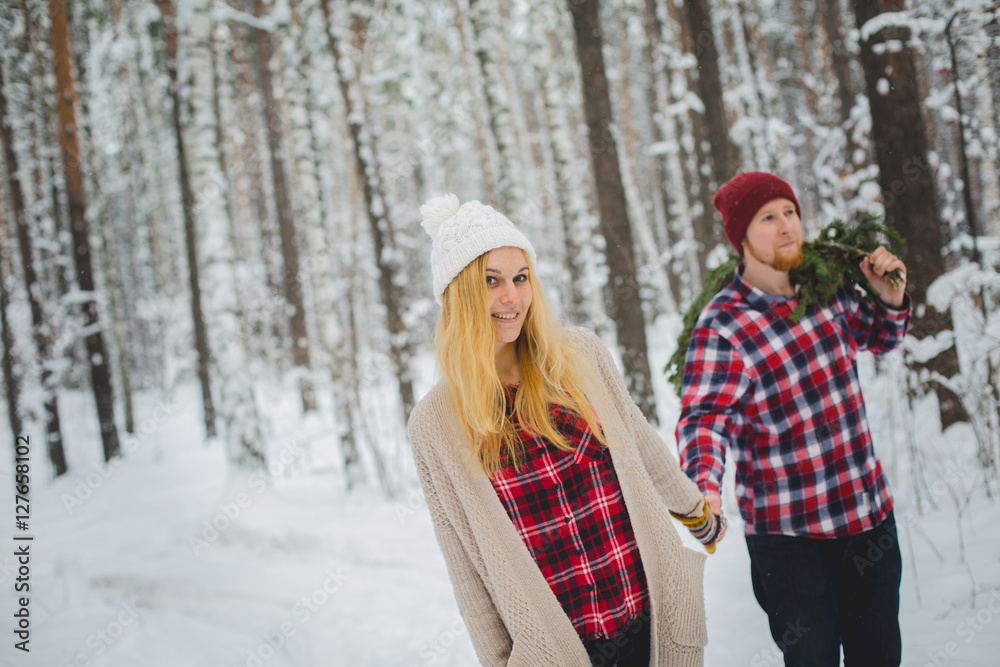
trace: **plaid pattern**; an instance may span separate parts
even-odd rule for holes
[[[797,296],[775,297],[749,285],[737,270],[733,283],[721,291],[705,309],[696,325],[686,359],[682,387],[682,411],[676,433],[683,469],[704,493],[719,493],[727,444],[735,458],[736,494],[747,533],[824,537],[857,534],[881,524],[893,506],[884,472],[874,452],[857,372],[856,351],[865,349],[880,355],[900,344],[909,323],[909,298],[899,311],[869,304],[854,286],[845,285],[826,308],[810,307],[798,323],[789,322],[788,315],[797,304]]]
[[[509,464],[491,482],[509,517],[580,637],[584,640],[618,636],[627,630],[626,623],[641,614],[648,597],[646,581],[628,513],[610,456],[595,438],[582,417],[562,406],[552,406],[555,427],[576,447],[572,453],[559,450],[543,438],[518,427],[526,450],[519,473]],[[512,392],[508,397],[508,412],[512,414]]]

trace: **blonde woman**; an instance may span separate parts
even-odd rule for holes
[[[475,200],[461,205],[453,194],[422,205],[423,225],[432,238],[433,289],[441,308],[434,341],[443,378],[415,407],[408,426],[414,459],[461,612],[482,664],[532,667],[701,665],[706,635],[702,589],[704,555],[682,547],[667,510],[678,515],[711,551],[725,528],[632,401],[609,353],[596,336],[580,328],[562,328],[549,311],[536,275],[534,248],[506,217]]]

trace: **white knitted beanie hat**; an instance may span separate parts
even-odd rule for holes
[[[432,238],[431,264],[435,299],[440,305],[443,292],[453,279],[471,262],[481,255],[500,247],[516,247],[525,251],[534,265],[536,254],[531,244],[509,219],[491,207],[478,201],[470,201],[460,205],[459,199],[453,193],[430,200],[420,207],[422,218],[421,225]]]

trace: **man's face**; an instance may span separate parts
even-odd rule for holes
[[[778,271],[788,271],[797,267],[803,259],[801,221],[793,202],[784,198],[770,200],[758,210],[747,229],[743,243],[745,261],[757,261]]]

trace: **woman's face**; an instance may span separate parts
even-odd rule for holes
[[[503,247],[491,251],[487,257],[486,270],[487,291],[489,298],[490,313],[496,334],[498,352],[504,347],[518,338],[532,299],[532,291],[528,278],[528,267],[524,254],[521,249],[513,247]]]

